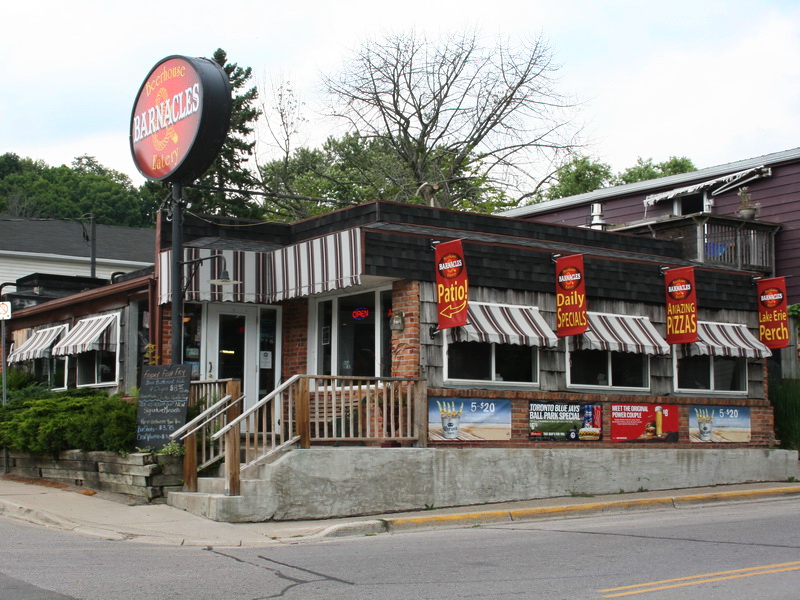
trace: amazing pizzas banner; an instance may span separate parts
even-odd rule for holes
[[[467,323],[468,305],[468,279],[461,240],[438,243],[435,248],[436,271],[435,275],[438,321],[438,330],[462,326]]]
[[[786,285],[784,277],[757,280],[759,321],[759,337],[761,342],[769,348],[774,349],[788,348],[789,342],[788,315],[786,295]]]
[[[583,254],[567,256],[556,258],[556,332],[558,337],[562,337],[583,334],[588,327]]]
[[[683,267],[681,268],[668,269],[664,271],[666,294],[666,340],[668,344],[696,343],[698,334],[697,329],[697,306],[694,267]]]

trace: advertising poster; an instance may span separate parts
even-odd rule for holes
[[[691,406],[689,417],[689,427],[690,441],[703,443],[714,442],[720,443],[733,442],[746,443],[751,441],[751,434],[750,408],[737,406]]]
[[[757,280],[759,321],[759,340],[770,349],[779,349],[788,347],[789,343],[788,315],[786,295],[785,277]]]
[[[438,243],[435,248],[436,272],[435,271],[438,324],[438,330],[462,326],[467,323],[468,307],[468,280],[461,240]]]
[[[539,439],[557,441],[599,441],[602,437],[602,405],[594,405],[546,403],[531,401],[529,405],[529,438],[533,440]]]
[[[636,404],[611,404],[611,441],[620,442],[630,441],[641,442],[677,442],[679,429],[679,411],[676,405]]]
[[[456,441],[511,440],[511,401],[502,399],[460,398],[446,398],[428,397],[428,439],[434,441]]]
[[[583,334],[588,327],[583,254],[556,258],[556,265],[556,332],[558,337],[562,337]]]
[[[666,340],[668,344],[679,344],[696,342],[698,334],[697,329],[697,305],[695,283],[694,266],[664,270],[666,293]]]

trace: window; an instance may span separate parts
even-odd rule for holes
[[[317,301],[316,306],[316,372],[321,375],[355,376],[362,377],[389,376],[391,372],[391,333],[389,327],[389,318],[391,310],[391,290],[375,291]]]
[[[525,384],[539,384],[538,347],[555,347],[557,339],[535,307],[527,306],[471,302],[468,307],[467,325],[446,330],[444,336],[444,379],[453,382],[485,382]]]
[[[446,345],[447,356],[445,378],[451,381],[481,381],[538,384],[538,353],[533,347],[516,345],[479,342],[451,342]]]
[[[33,372],[37,381],[46,385],[52,389],[66,388],[66,360],[60,357],[50,357],[46,358],[34,359],[33,364]]]
[[[74,363],[74,376],[77,386],[107,385],[116,383],[118,376],[118,355],[119,321],[117,312],[80,320],[52,349],[52,355],[56,357],[73,356],[74,360],[69,363],[71,371]]]
[[[669,355],[669,346],[655,329],[647,317],[642,316],[588,312],[588,329],[583,335],[571,337],[568,346],[567,371],[568,386],[587,386],[644,390],[650,388],[649,355]]]
[[[649,388],[649,361],[647,355],[612,351],[594,350],[571,350],[569,354],[569,367],[568,376],[570,385],[610,387],[645,389]]]
[[[78,386],[82,386],[106,384],[112,384],[116,382],[116,352],[97,350],[79,353],[76,358],[77,368],[77,373],[76,382]]]
[[[746,359],[735,357],[713,356],[700,355],[677,358],[677,388],[688,390],[731,391],[746,391]]]

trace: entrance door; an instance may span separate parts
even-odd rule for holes
[[[217,379],[233,378],[242,380],[242,390],[245,395],[245,408],[249,407],[275,388],[279,369],[278,342],[277,338],[278,326],[278,309],[246,305],[209,304],[208,313],[204,364],[209,377]]]

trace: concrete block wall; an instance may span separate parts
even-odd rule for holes
[[[169,493],[168,503],[217,521],[248,522],[325,518],[423,509],[430,507],[464,506],[497,502],[587,494],[604,494],[645,490],[661,490],[764,481],[783,481],[800,476],[797,451],[758,448],[716,449],[660,449],[656,450],[600,448],[573,449],[555,448],[499,448],[477,449],[415,448],[316,448],[290,452],[273,463],[252,468],[243,475],[241,496],[223,496],[220,487],[207,494]]]

